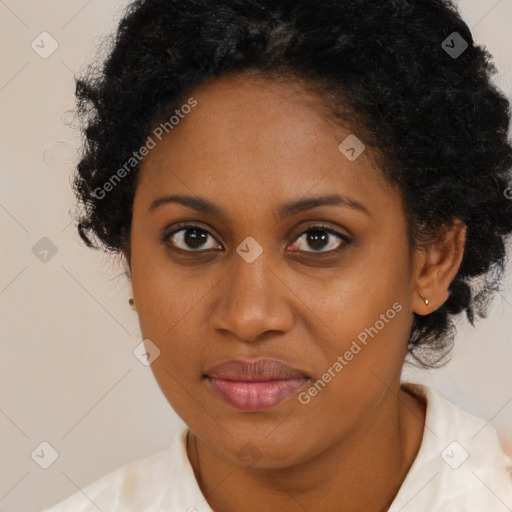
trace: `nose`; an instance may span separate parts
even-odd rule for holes
[[[293,295],[290,285],[274,263],[270,251],[263,251],[256,260],[249,263],[242,258],[238,254],[234,254],[231,271],[221,281],[217,290],[218,298],[211,320],[214,329],[228,333],[233,337],[246,342],[256,342],[271,333],[275,334],[288,332],[293,326],[294,318],[291,299]]]

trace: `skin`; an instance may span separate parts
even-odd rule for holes
[[[466,229],[460,222],[448,227],[443,237],[421,250],[411,250],[407,237],[406,218],[399,190],[388,184],[367,149],[354,161],[349,161],[337,147],[353,130],[330,122],[318,97],[310,96],[296,84],[285,85],[250,77],[229,77],[201,86],[192,95],[199,103],[143,160],[134,200],[130,247],[126,254],[142,334],[162,351],[151,367],[160,388],[174,410],[191,429],[187,444],[188,456],[203,494],[214,511],[382,511],[390,506],[420,447],[425,421],[424,401],[400,387],[400,378],[414,313],[425,315],[442,305],[448,297],[448,288],[462,261]],[[212,392],[202,376],[215,364],[234,359],[276,358],[306,372],[314,383],[350,348],[352,341],[397,302],[403,307],[308,404],[301,404],[295,395],[269,410],[254,412],[236,410]],[[281,218],[274,213],[283,202],[336,193],[362,203],[369,213],[345,206],[322,206]],[[174,202],[149,210],[152,201],[170,194],[195,195],[213,202],[225,211],[225,217],[196,211]],[[173,239],[181,252],[160,239],[183,221],[194,223],[209,234],[199,249],[178,238]],[[306,230],[321,223],[350,238],[349,244],[332,234],[322,247],[308,244]],[[251,264],[242,259],[235,249],[250,235],[264,250]],[[341,252],[322,258],[321,254],[342,245]],[[246,460],[236,454],[242,449],[251,454]]]

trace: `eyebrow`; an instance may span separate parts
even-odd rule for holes
[[[336,194],[307,197],[285,203],[279,206],[277,210],[277,215],[282,218],[304,211],[323,206],[344,206],[362,212],[369,216],[371,215],[368,209],[359,202],[346,196]],[[194,210],[207,214],[215,215],[226,218],[227,214],[221,207],[203,198],[185,195],[174,194],[158,198],[153,201],[149,207],[149,211],[153,211],[164,204],[177,203]]]

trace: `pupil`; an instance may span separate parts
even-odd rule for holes
[[[185,243],[193,248],[201,247],[200,246],[205,243],[207,236],[206,232],[196,229],[190,229],[185,232]]]
[[[329,237],[325,231],[315,230],[317,231],[309,231],[307,240],[311,247],[315,249],[321,249],[325,247],[325,243]]]

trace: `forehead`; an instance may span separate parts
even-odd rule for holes
[[[326,140],[326,130],[321,130],[322,125],[326,125],[327,120],[321,98],[308,93],[297,84],[283,84],[256,78],[245,78],[238,77],[217,80],[195,90],[190,95],[197,103],[190,113],[182,117],[169,133],[163,135],[163,141],[152,151],[149,159],[167,158],[171,154],[178,159],[184,156],[188,160],[198,158],[222,159],[222,155],[229,154],[229,162],[234,165],[249,155],[263,157],[272,155],[273,159],[300,157],[300,153],[318,152],[332,144],[336,144],[336,137],[331,133],[331,141]],[[184,150],[193,146],[195,151],[186,155]]]
[[[347,137],[356,135],[350,127],[337,125],[330,118],[321,97],[309,92],[297,83],[279,83],[258,78],[237,77],[217,80],[196,89],[190,95],[197,103],[169,132],[164,134],[141,163],[139,186],[142,194],[149,196],[165,191],[171,193],[177,191],[202,195],[241,195],[252,200],[263,197],[270,200],[292,198],[311,192],[326,193],[337,187],[342,193],[351,192],[359,196],[382,190],[387,184],[368,151],[364,150],[356,160],[351,161],[340,151],[339,146]]]

